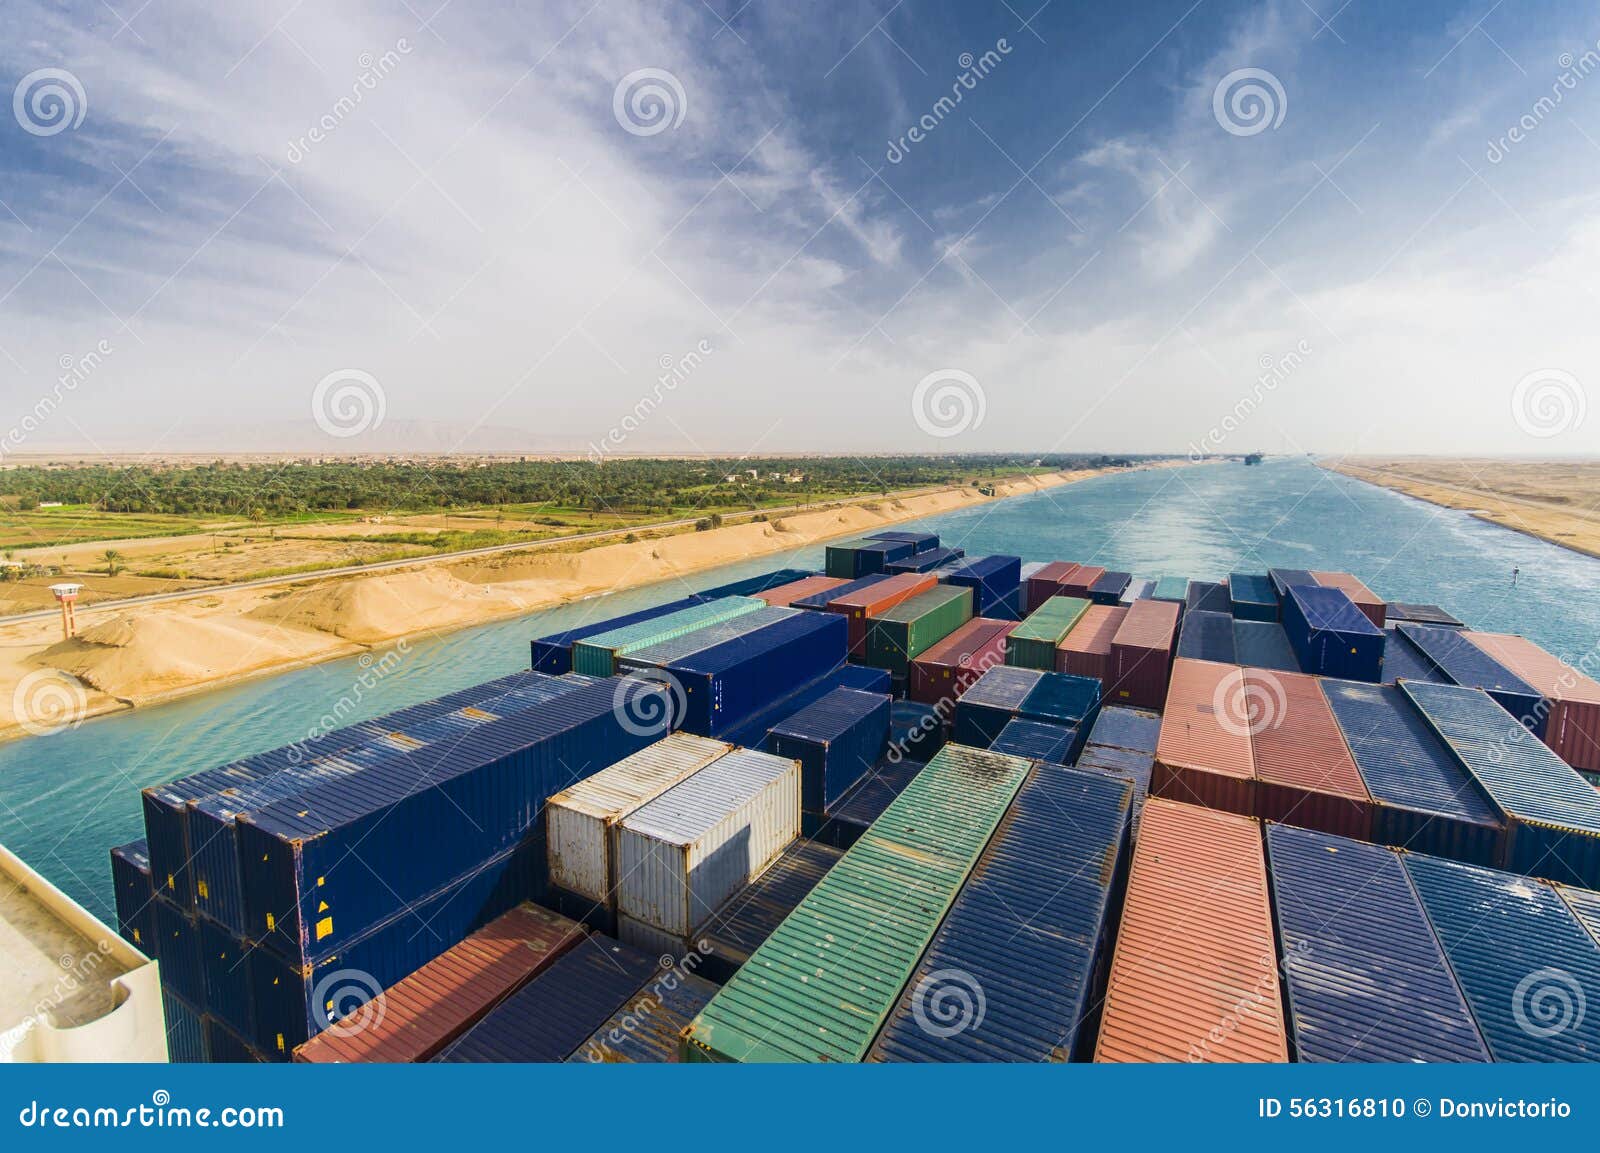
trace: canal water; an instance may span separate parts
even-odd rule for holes
[[[1306,461],[1286,461],[1254,467],[1226,464],[1112,475],[916,522],[971,554],[1010,553],[1027,559],[1087,561],[1144,576],[1171,574],[1208,579],[1275,566],[1351,570],[1387,599],[1438,603],[1480,629],[1521,633],[1574,662],[1600,640],[1600,561],[1320,469]],[[0,840],[107,922],[113,920],[107,849],[142,835],[140,788],[299,739],[335,709],[351,723],[527,667],[529,638],[622,613],[778,566],[820,568],[822,549],[815,548],[586,601],[525,618],[407,642],[403,651],[333,662],[151,708],[86,722],[77,728],[0,745]]]

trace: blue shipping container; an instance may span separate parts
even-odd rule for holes
[[[783,568],[766,573],[742,579],[701,591],[696,595],[702,600],[731,596],[753,596],[765,591],[818,574],[809,570]]]
[[[1290,587],[1307,586],[1317,587],[1319,583],[1309,570],[1301,570],[1282,568],[1269,568],[1268,575],[1276,599],[1281,603]]]
[[[1242,666],[1298,673],[1300,669],[1298,660],[1281,625],[1274,622],[1246,620],[1233,620],[1235,662]]]
[[[153,958],[155,945],[153,901],[155,897],[146,842],[142,839],[110,850],[112,876],[119,935],[136,949]]]
[[[1265,838],[1295,1057],[1300,1062],[1486,1062],[1490,1057],[1398,855],[1393,850],[1319,832],[1269,822]]]
[[[1020,586],[1021,559],[1014,556],[993,555],[967,560],[955,569],[941,575],[940,582],[973,588],[973,616],[990,616],[995,608],[1015,610],[1019,605],[1011,603]]]
[[[1088,744],[1135,750],[1153,754],[1157,747],[1161,723],[1161,716],[1154,712],[1123,706],[1107,706],[1101,710],[1089,735]]]
[[[1120,603],[1123,596],[1132,583],[1132,573],[1117,571],[1107,571],[1090,586],[1090,598],[1093,603],[1105,605],[1115,605]]]
[[[1016,714],[1021,718],[1056,723],[1072,728],[1076,734],[1071,756],[1076,757],[1096,719],[1101,705],[1101,683],[1098,678],[1046,671],[1024,699]]]
[[[1319,684],[1373,800],[1373,837],[1378,843],[1489,866],[1501,859],[1505,825],[1451,753],[1398,688],[1329,679]]]
[[[169,1063],[202,1063],[206,1061],[203,1015],[199,1009],[186,1003],[163,986],[162,999]]]
[[[1186,598],[1186,611],[1195,611],[1216,612],[1231,616],[1231,601],[1227,585],[1217,582],[1190,580]]]
[[[770,728],[837,689],[846,688],[864,692],[888,694],[891,690],[891,679],[887,671],[847,664],[803,686],[725,733],[719,738],[735,746],[757,748],[761,746]]]
[[[940,548],[940,537],[937,533],[909,530],[889,530],[867,535],[866,539],[871,540],[894,541],[912,543],[915,554],[923,554]]]
[[[885,567],[886,574],[917,573],[928,572],[965,557],[965,549],[937,547],[904,559],[888,563]]]
[[[945,743],[945,725],[937,707],[920,702],[910,701],[894,701],[891,708],[890,755],[902,759],[926,764]]]
[[[1231,573],[1228,579],[1231,614],[1238,619],[1265,621],[1276,621],[1279,616],[1278,598],[1273,582],[1266,575]]]
[[[786,695],[794,684],[818,679],[844,664],[848,648],[846,617],[832,613],[801,613],[754,634],[750,644],[731,642],[672,663],[668,670],[682,688],[684,712],[681,728],[698,735],[713,737],[730,730]]]
[[[1430,683],[1448,683],[1448,679],[1416,646],[1397,630],[1392,628],[1386,630],[1388,634],[1386,643],[1383,673],[1383,684],[1393,684],[1401,680],[1418,680]]]
[[[1401,858],[1495,1061],[1600,1061],[1600,1015],[1581,1008],[1600,996],[1600,949],[1552,887],[1516,875],[1421,855],[1407,855]]]
[[[696,594],[675,601],[616,617],[590,623],[533,640],[531,644],[531,671],[553,675],[560,675],[571,671],[571,646],[574,641],[679,611],[700,604],[708,597]],[[605,603],[603,599],[595,603],[596,610],[603,611]]]
[[[1079,740],[1078,731],[1072,727],[1054,723],[1014,718],[1005,727],[990,747],[992,751],[1056,765],[1070,764]]]
[[[874,821],[882,814],[924,767],[925,763],[906,759],[896,760],[886,759],[881,762],[838,802],[822,821],[805,830],[805,835],[842,850],[850,848]]]
[[[255,1037],[255,1021],[248,960],[251,946],[220,927],[202,918],[196,918],[198,951],[205,997],[206,1014],[219,1020],[244,1038]]]
[[[1131,827],[1132,836],[1136,838],[1143,805],[1148,796],[1153,771],[1154,753],[1095,744],[1091,742],[1084,747],[1075,763],[1077,768],[1123,776],[1133,783],[1133,803]]]
[[[1012,803],[950,909],[867,1056],[868,1061],[1020,1062],[1065,1061],[1084,1054],[1094,1035],[1093,1010],[1102,988],[1115,930],[1114,893],[1125,867],[1132,785],[1125,780],[1069,769],[1034,770]]]
[[[1386,634],[1369,620],[1341,589],[1298,586],[1291,588],[1283,604],[1283,625],[1303,670],[1315,675],[1376,683],[1381,682],[1383,657]]]
[[[1511,717],[1483,691],[1459,686],[1406,682],[1399,686],[1508,823],[1502,865],[1521,873],[1588,888],[1600,887],[1600,792]]]
[[[1181,658],[1210,661],[1227,664],[1236,664],[1236,642],[1232,614],[1193,609],[1183,614],[1176,655]]]
[[[957,702],[952,736],[953,742],[976,748],[987,749],[1022,706],[1028,695],[1038,684],[1044,675],[1043,671],[1010,666],[998,666],[988,670],[964,692]]]
[[[1413,645],[1455,685],[1483,690],[1503,708],[1536,734],[1542,736],[1549,710],[1538,691],[1454,629],[1401,623],[1396,631]]]
[[[1458,628],[1465,628],[1465,623],[1438,605],[1403,602],[1390,602],[1386,607],[1386,621],[1392,624],[1396,624],[1404,622]]]
[[[203,1013],[205,1006],[205,986],[200,954],[198,929],[195,917],[180,910],[166,898],[158,896],[154,904],[153,926],[157,939],[161,984],[164,991],[170,990]]]
[[[801,793],[803,810],[822,814],[879,761],[889,741],[890,697],[843,688],[837,689],[772,727],[766,737],[765,750],[773,755],[800,761],[802,778]]]

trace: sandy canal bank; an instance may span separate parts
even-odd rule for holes
[[[31,620],[0,627],[0,740],[55,726],[365,651],[407,637],[433,634],[552,608],[579,598],[659,582],[763,555],[775,557],[839,537],[1086,479],[1105,470],[1083,470],[998,482],[992,497],[962,488],[871,498],[822,510],[698,532],[693,531],[567,550],[556,544],[476,559],[442,557],[378,574],[316,579],[273,588],[207,590],[177,602],[80,610],[77,637],[63,641],[58,620]],[[663,599],[682,594],[675,588],[663,591]]]
[[[1337,472],[1438,505],[1470,512],[1472,516],[1587,555],[1600,557],[1600,460],[1525,460],[1420,458],[1352,458],[1318,463]]]

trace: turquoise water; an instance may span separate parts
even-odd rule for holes
[[[917,522],[974,555],[993,552],[1095,563],[1145,576],[1174,574],[1207,579],[1274,566],[1352,570],[1386,599],[1437,602],[1481,629],[1522,633],[1573,661],[1600,639],[1600,561],[1295,461],[1254,467],[1218,465],[1109,476]],[[340,701],[352,722],[527,667],[529,638],[627,611],[781,565],[820,567],[820,547],[584,602],[526,618],[411,642],[397,660],[338,661],[158,707],[87,722],[77,729],[0,745],[0,840],[102,918],[112,919],[107,848],[142,835],[139,788],[299,739]]]

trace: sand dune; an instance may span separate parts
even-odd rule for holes
[[[875,500],[777,519],[569,551],[533,548],[492,558],[452,563],[447,558],[396,572],[308,581],[288,589],[223,589],[174,604],[82,610],[78,637],[64,642],[54,621],[33,621],[0,628],[0,738],[17,734],[40,700],[70,687],[68,720],[211,688],[228,682],[352,653],[403,637],[457,628],[545,609],[576,598],[678,577],[754,557],[771,556],[779,566],[784,554],[833,539],[1006,496],[1023,494],[1097,475],[1086,471],[1001,482],[991,498],[960,488]]]

